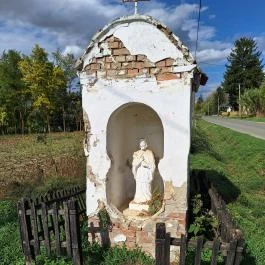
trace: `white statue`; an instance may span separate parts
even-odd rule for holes
[[[145,140],[141,138],[140,143],[140,150],[136,151],[133,155],[132,170],[136,183],[136,189],[135,196],[133,202],[133,203],[140,204],[146,204],[151,198],[151,183],[153,179],[155,168],[155,160],[154,155],[152,151],[147,149],[147,144]]]

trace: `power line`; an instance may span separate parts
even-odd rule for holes
[[[196,41],[195,54],[195,59],[196,61],[196,56],[197,52],[198,44],[199,31],[200,25],[201,8],[202,4],[202,0],[199,0],[199,12],[198,16],[197,31]]]
[[[200,62],[197,64],[203,64],[217,66],[225,66],[226,63],[225,62],[222,64],[217,64],[205,62]]]

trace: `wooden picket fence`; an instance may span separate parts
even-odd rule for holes
[[[180,247],[179,265],[186,265],[187,252],[190,247],[195,250],[193,265],[201,265],[201,255],[203,250],[208,249],[212,250],[211,259],[211,265],[217,265],[218,255],[222,255],[224,259],[225,265],[239,265],[242,258],[243,248],[240,244],[239,240],[235,239],[228,243],[221,242],[218,238],[213,241],[204,241],[204,237],[200,237],[196,240],[188,240],[187,236],[182,235],[181,238],[174,238],[170,237],[170,233],[166,233],[166,227],[164,223],[156,223],[156,238],[155,245],[156,265],[170,265],[170,246],[176,246]]]
[[[222,197],[218,192],[213,183],[205,176],[199,174],[196,178],[196,184],[199,189],[201,194],[208,196],[208,200],[210,200],[210,208],[217,218],[220,224],[217,231],[218,235],[223,242],[229,242],[237,239],[240,245],[244,247],[244,240],[242,231],[240,230],[228,211],[227,212],[226,204]]]
[[[85,214],[86,205],[85,204],[85,189],[77,187],[66,190],[63,190],[51,193],[46,196],[42,196],[34,199],[23,199],[18,202],[17,206],[22,248],[25,257],[25,261],[27,265],[32,263],[39,254],[45,249],[48,256],[53,254],[59,257],[60,256],[66,255],[71,258],[74,265],[79,265],[83,264],[80,229],[80,216]]]

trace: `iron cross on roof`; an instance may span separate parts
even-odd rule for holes
[[[138,2],[143,1],[151,1],[149,0],[122,0],[123,3],[132,2],[136,3],[135,4],[135,16],[138,12]]]

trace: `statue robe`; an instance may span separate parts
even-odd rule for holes
[[[151,192],[151,182],[152,182],[155,169],[155,161],[153,152],[150,150],[138,150],[140,151],[134,152],[133,156],[132,169],[136,183],[136,190],[134,198],[134,202],[137,203],[146,203],[150,200],[152,195]]]

